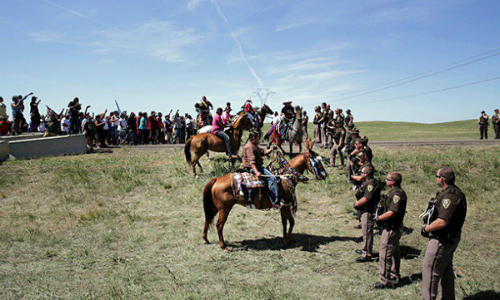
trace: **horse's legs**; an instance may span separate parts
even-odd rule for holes
[[[216,223],[220,244],[221,248],[226,251],[230,251],[230,249],[226,246],[223,235],[223,228],[226,221],[229,213],[232,208],[232,204],[231,206],[225,207],[221,209],[219,209],[219,215],[218,219],[217,224]]]
[[[201,155],[197,155],[199,154],[197,153],[196,152],[192,160],[192,163],[191,163],[194,175],[195,176],[197,176],[196,170],[196,166],[197,164],[200,168],[200,172],[204,173],[203,172],[203,169],[199,161]]]
[[[209,244],[210,243],[207,237],[208,231],[210,224],[211,223],[207,220],[205,220],[205,223],[202,235],[202,238],[205,242],[205,244]],[[215,210],[215,212],[214,217],[217,213],[217,210],[213,209]]]
[[[285,244],[289,244],[291,241],[292,231],[295,223],[293,215],[289,206],[285,207],[280,211],[284,214],[284,215],[290,224],[288,232],[285,236]]]
[[[292,159],[293,149],[293,142],[289,142],[289,146],[290,150],[289,155],[290,159]]]
[[[283,208],[281,211],[281,217],[283,228],[283,236],[286,241],[287,225],[287,218],[284,213]]]
[[[283,152],[284,155],[286,155],[286,151],[283,149],[281,145],[279,145],[279,149]]]
[[[300,141],[299,143],[298,141],[299,149],[299,154],[302,153],[302,141]]]
[[[207,154],[207,160],[210,161],[209,152],[208,150],[206,154]],[[201,169],[201,166],[200,167]]]

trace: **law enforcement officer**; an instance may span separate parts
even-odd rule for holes
[[[324,101],[321,105],[321,116],[318,122],[320,126],[321,140],[322,144],[320,147],[320,148],[324,148],[326,147],[327,135],[327,130],[326,125],[328,122],[328,116],[327,105]]]
[[[495,109],[494,111],[495,113],[492,117],[492,121],[495,133],[495,139],[500,139],[500,118],[499,109]]]
[[[345,120],[345,124],[347,128],[353,128],[354,126],[354,118],[352,114],[350,109],[347,109],[346,112]]]
[[[485,112],[484,110],[483,112],[482,110],[481,115],[478,120],[479,127],[480,131],[480,139],[484,139],[482,138],[488,139],[488,135],[489,117]]]
[[[346,130],[343,126],[343,122],[337,119],[336,124],[337,125],[333,128],[332,135],[332,139],[333,145],[330,151],[330,167],[335,167],[335,160],[337,155],[339,156],[340,164],[340,166],[344,166],[344,158],[342,152],[341,154],[341,150],[344,146],[346,134]]]
[[[391,189],[385,199],[381,200],[382,214],[375,218],[376,223],[383,228],[380,244],[379,255],[379,265],[380,281],[375,283],[374,288],[381,289],[388,287],[393,287],[399,284],[400,276],[400,255],[399,242],[401,235],[401,229],[403,225],[403,219],[406,211],[407,197],[405,191],[401,188],[402,176],[400,173],[389,173],[386,179],[386,185]]]
[[[363,194],[362,198],[354,203],[354,209],[361,211],[361,224],[363,236],[363,248],[361,251],[361,256],[356,259],[356,262],[367,262],[372,261],[373,235],[374,219],[374,214],[377,206],[380,200],[380,194],[381,190],[379,184],[373,177],[374,169],[371,167],[364,167],[361,172],[364,181],[361,187]]]
[[[437,193],[434,205],[434,209],[428,220],[429,225],[422,227],[421,234],[425,237],[430,237],[428,244],[423,263],[422,280],[422,293],[423,299],[436,299],[438,295],[438,287],[441,291],[441,299],[455,299],[454,284],[453,257],[455,251],[460,241],[462,228],[465,220],[467,209],[466,198],[464,194],[455,184],[455,176],[454,171],[450,168],[442,168],[437,172],[436,179],[437,184],[442,188],[442,191]]]

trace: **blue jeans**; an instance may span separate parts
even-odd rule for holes
[[[230,140],[229,136],[223,131],[218,131],[215,135],[224,141],[225,145],[226,143],[227,152],[229,156],[233,154],[232,151],[231,147]]]
[[[257,170],[264,175],[269,175],[261,178],[261,180],[265,180],[267,182],[269,193],[270,199],[273,205],[274,204],[278,204],[278,197],[279,193],[276,176],[275,178],[272,173],[268,170],[262,166],[257,166]]]

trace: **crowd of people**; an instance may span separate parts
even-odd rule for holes
[[[148,114],[147,112],[131,113],[116,110],[111,112],[95,113],[90,112],[90,105],[83,110],[79,98],[75,98],[58,113],[47,106],[47,114],[41,115],[39,107],[41,100],[31,93],[25,96],[20,95],[12,97],[11,110],[11,119],[7,113],[7,108],[2,97],[0,97],[0,136],[17,135],[28,132],[41,132],[45,137],[70,134],[84,133],[90,150],[97,145],[102,148],[114,145],[127,144],[131,145],[144,144],[162,144],[177,143],[182,144],[196,132],[198,125],[189,113],[180,114],[178,109],[175,113],[170,112],[164,116],[161,112],[152,111]],[[31,96],[29,116],[29,121],[24,117],[25,100]]]

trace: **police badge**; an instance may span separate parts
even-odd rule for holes
[[[446,209],[450,206],[451,202],[452,201],[448,199],[444,199],[443,202],[443,207]]]
[[[400,199],[401,198],[397,195],[396,194],[393,198],[393,201],[394,203],[398,203]]]
[[[372,185],[368,185],[368,187],[367,188],[370,193],[373,189],[373,186]]]

